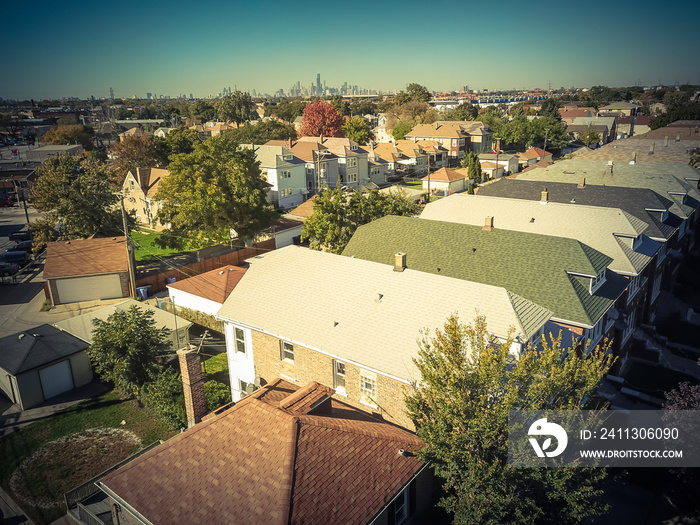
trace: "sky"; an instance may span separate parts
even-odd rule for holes
[[[415,81],[434,91],[457,90],[466,84],[471,89],[523,89],[571,87],[648,85],[685,83],[700,84],[700,2],[641,0],[570,2],[505,0],[500,2],[442,1],[347,2],[203,0],[199,2],[126,1],[111,3],[77,0],[66,2],[37,1],[5,4],[3,68],[0,74],[0,97],[7,99],[108,97],[111,86],[116,97],[145,97],[147,92],[173,96],[183,93],[201,98],[220,93],[224,87],[259,93],[287,90],[298,81],[307,86],[315,81],[317,72],[328,86],[339,87],[344,83],[377,90],[400,90]]]

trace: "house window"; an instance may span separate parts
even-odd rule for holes
[[[342,362],[334,360],[333,364],[334,368],[334,388],[340,393],[346,393],[345,368],[345,364]]]
[[[241,396],[242,397],[246,396],[254,391],[254,384],[239,380],[239,389]]]
[[[362,370],[360,373],[360,399],[361,403],[371,406],[376,408],[376,383],[377,381],[376,374]]]
[[[235,342],[236,352],[244,353],[244,355],[246,351],[245,336],[244,330],[242,328],[234,327]]]
[[[459,144],[460,146],[464,146],[465,144],[465,139],[461,138],[460,140],[459,138]]]
[[[452,145],[453,147],[457,147],[458,145],[458,139],[452,139]]]
[[[131,179],[129,181],[130,186],[130,190],[134,190],[134,181],[135,180]]]
[[[281,170],[281,178],[291,178],[291,172],[287,170],[283,170],[282,172]]]
[[[293,362],[294,360],[294,349],[293,344],[285,341],[280,341],[280,354],[281,359]]]
[[[354,174],[348,174],[347,179],[348,177],[348,183],[356,183],[358,177],[356,173]]]
[[[393,509],[393,513],[394,523],[397,525],[403,524],[408,517],[408,496],[406,491],[403,491],[394,501]]]
[[[356,167],[357,165],[357,159],[355,158],[350,158],[347,163],[348,167]]]
[[[279,191],[280,197],[292,196],[292,189],[290,188],[284,188]]]

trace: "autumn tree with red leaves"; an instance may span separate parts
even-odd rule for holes
[[[320,100],[318,100],[306,106],[303,113],[301,127],[299,132],[299,136],[314,136],[337,137],[343,137],[342,127],[344,123],[344,119],[337,109],[330,104]]]

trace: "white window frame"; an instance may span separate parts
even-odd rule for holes
[[[280,360],[294,363],[294,345],[288,341],[280,340]],[[291,353],[291,357],[287,356]]]
[[[346,395],[346,365],[344,362],[337,360],[333,360],[333,379],[334,387],[337,393],[341,395]]]
[[[236,354],[241,353],[245,355],[247,354],[246,348],[247,348],[245,333],[245,329],[241,328],[242,327],[233,326],[234,343],[236,352]],[[240,331],[241,336],[239,339],[239,332]],[[241,351],[241,344],[243,349]]]
[[[358,177],[357,173],[348,173],[347,176],[347,182],[350,183],[356,183],[358,179]]]

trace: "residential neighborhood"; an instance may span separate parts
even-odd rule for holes
[[[655,82],[645,85],[510,89],[440,88],[406,81],[399,90],[367,88],[315,75],[269,94],[233,84],[213,95],[114,95],[49,99],[0,97],[0,523],[73,525],[205,523],[500,524],[551,523],[668,525],[700,523],[696,445],[700,417],[700,84]],[[623,415],[632,427],[636,417],[686,410],[688,422],[676,444],[659,438],[624,446],[683,448],[685,462],[568,464],[557,447],[592,447],[584,431],[565,426],[582,414]],[[518,447],[514,413],[528,413],[528,469],[512,463]]]

